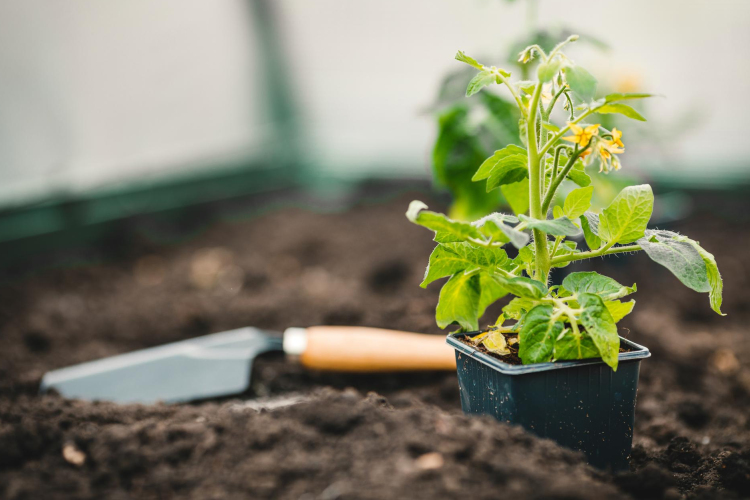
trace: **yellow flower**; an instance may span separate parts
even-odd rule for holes
[[[622,135],[622,131],[620,131],[613,127],[612,132],[612,141],[613,143],[621,148],[624,148],[624,145],[621,140]]]
[[[625,148],[620,148],[615,141],[604,139],[599,139],[596,144],[595,149],[596,153],[594,157],[599,159],[600,165],[599,171],[609,172],[611,170],[620,170],[621,166],[619,159],[614,155],[623,153]]]
[[[596,124],[585,127],[585,128],[573,123],[568,122],[568,126],[573,133],[573,136],[564,137],[561,139],[575,143],[583,147],[587,146],[591,141],[594,136],[598,135],[600,124]]]

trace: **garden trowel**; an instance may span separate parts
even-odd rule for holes
[[[430,370],[452,370],[456,367],[454,350],[445,343],[445,337],[363,327],[320,326],[308,328],[289,328],[282,334],[249,327],[200,337],[106,358],[48,372],[43,376],[41,392],[53,389],[65,397],[87,400],[98,400],[125,403],[182,402],[241,393],[249,388],[254,358],[265,352],[282,351],[305,367],[314,370],[349,372],[388,372]]]

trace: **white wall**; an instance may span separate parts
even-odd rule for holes
[[[0,0],[0,205],[135,180],[139,182],[228,158],[262,154],[273,129],[266,114],[250,0]],[[435,127],[432,117],[421,112],[433,101],[441,75],[460,64],[452,59],[457,49],[496,59],[525,30],[526,3],[494,0],[272,0],[281,22],[282,36],[307,138],[305,156],[325,171],[339,175],[360,175],[368,169],[382,175],[427,175]],[[682,124],[689,109],[702,115],[700,127],[686,132],[654,158],[645,158],[643,150],[630,147],[624,159],[627,168],[680,168],[689,175],[746,168],[750,146],[744,121],[750,107],[750,62],[745,53],[750,45],[750,2],[743,0],[596,0],[539,0],[539,25],[573,27],[609,42],[614,49],[602,55],[580,45],[569,53],[604,81],[639,80],[641,88],[668,96],[650,103],[649,123],[640,127],[656,132]]]
[[[361,165],[383,165],[383,159],[389,160],[394,172],[408,175],[429,170],[429,151],[436,132],[432,119],[419,113],[433,100],[440,76],[460,64],[452,60],[457,48],[472,54],[504,54],[509,43],[525,31],[526,5],[522,0],[511,4],[498,0],[314,0],[278,0],[283,9],[287,47],[292,56],[309,128],[313,133],[309,146],[323,167],[344,174]],[[608,42],[613,49],[603,55],[580,44],[568,53],[589,68],[602,82],[640,82],[641,89],[668,96],[649,103],[649,123],[642,126],[644,132],[683,127],[686,114],[701,115],[701,122],[651,159],[635,148],[625,156],[626,165],[663,170],[678,167],[695,176],[709,168],[731,173],[732,169],[745,169],[750,143],[746,138],[745,116],[750,110],[750,60],[745,56],[750,44],[750,2],[739,0],[596,0],[539,0],[539,25],[570,27]]]
[[[243,0],[202,1],[198,0],[64,0],[0,0],[0,199],[3,205],[18,199],[27,200],[54,193],[76,192],[94,187],[112,186],[123,180],[143,181],[189,166],[246,154],[250,150],[262,148],[269,126],[258,95],[256,46],[248,7]]]

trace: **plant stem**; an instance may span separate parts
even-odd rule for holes
[[[542,165],[543,155],[538,152],[537,129],[537,114],[542,88],[540,81],[535,88],[529,108],[527,127],[527,144],[528,156],[530,217],[542,220],[547,218],[542,210],[542,182],[543,172]],[[550,260],[547,245],[547,234],[539,229],[533,229],[535,245],[535,267],[534,278],[546,284],[550,267]]]
[[[623,246],[617,247],[605,246],[598,250],[565,255],[553,258],[550,263],[554,264],[583,260],[608,255],[627,252],[632,252],[642,250],[639,244],[635,244],[633,245]]]
[[[560,185],[574,165],[579,156],[586,148],[579,151],[576,147],[576,150],[560,173],[560,174],[554,177],[553,178],[545,195],[542,207],[542,212],[546,214],[557,190]],[[557,159],[557,152],[555,157]]]
[[[499,77],[509,90],[514,98],[519,109],[524,117],[527,117],[527,111],[523,104],[523,103],[517,91],[507,79],[501,75],[497,76]]]
[[[559,236],[555,238],[555,242],[551,253],[550,256],[553,260],[556,253],[560,243],[564,237],[565,236]]]

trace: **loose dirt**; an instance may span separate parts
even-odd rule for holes
[[[649,347],[654,356],[642,363],[631,472],[613,476],[587,467],[580,456],[511,426],[461,415],[455,374],[352,375],[309,373],[273,355],[257,361],[253,392],[236,398],[186,405],[124,406],[66,400],[54,395],[38,396],[37,386],[44,371],[84,361],[246,325],[275,329],[321,324],[353,324],[439,334],[433,315],[440,285],[418,288],[432,244],[429,233],[408,223],[403,215],[410,200],[425,194],[407,194],[379,203],[360,204],[345,212],[328,213],[289,208],[272,211],[251,219],[223,222],[174,245],[135,236],[102,262],[40,272],[0,287],[0,495],[4,498],[264,498],[299,499],[486,498],[744,498],[750,491],[750,312],[748,304],[750,229],[746,220],[731,220],[716,208],[727,202],[723,194],[695,197],[696,211],[688,221],[668,226],[701,241],[715,255],[725,279],[725,319],[710,311],[707,297],[688,290],[643,255],[614,257],[566,269],[604,271],[624,284],[638,283],[636,311],[621,323],[624,336]],[[498,317],[495,308],[486,317]]]

